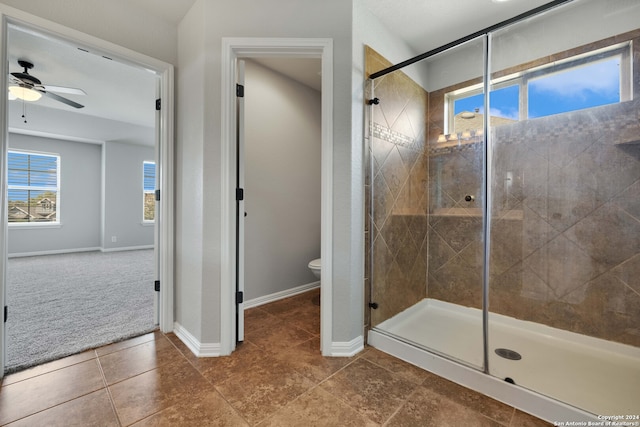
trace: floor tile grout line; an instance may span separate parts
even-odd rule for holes
[[[171,363],[171,361],[166,363],[144,371],[137,374],[113,383],[113,384],[107,386],[109,397],[121,427],[123,425],[118,416],[115,407],[109,387],[123,382],[158,369]],[[161,336],[169,342],[182,358],[189,365],[207,382],[213,386],[213,385],[187,357],[180,350],[165,334],[161,332]],[[178,403],[174,403],[174,404],[147,415],[141,419],[135,421],[129,425],[134,424],[151,417],[167,409],[178,405]],[[137,346],[127,347],[126,349],[132,348]],[[106,384],[106,376],[104,379]],[[108,353],[109,355],[114,353]],[[142,344],[149,343],[147,342]],[[234,410],[234,408],[230,405]]]
[[[308,389],[283,405],[279,407],[276,411],[253,424],[246,419],[241,412],[234,407],[227,399],[225,395],[214,385],[214,388],[222,397],[241,417],[244,420],[250,425],[258,425],[268,420],[274,416],[280,411],[292,403],[298,400],[303,396],[309,393],[318,387],[321,383],[308,378],[304,373],[300,372],[294,366],[293,371],[302,377],[310,381],[313,385]],[[295,325],[286,324],[286,318],[291,315],[291,310],[286,310],[280,313],[276,314],[269,313],[267,310],[262,310],[264,313],[277,319],[287,327],[292,328],[311,334],[311,337],[295,345],[298,346],[314,339],[317,335]],[[268,350],[249,339],[245,339],[245,342],[250,344],[262,352],[265,357],[271,357],[278,360],[275,354],[268,353]],[[300,309],[299,305],[293,309]],[[232,376],[224,380],[228,381]]]
[[[224,394],[220,392],[214,383],[202,373],[198,367],[194,365],[190,359],[184,355],[180,349],[176,346],[174,342],[166,337],[169,341],[180,354],[187,362],[203,379],[207,383],[211,386],[211,390],[219,395],[239,417],[244,421],[251,427],[251,424],[243,415],[240,411],[235,408],[228,400]]]
[[[103,357],[118,353],[122,351],[127,350],[148,344],[151,342],[156,341],[155,332],[160,330],[155,330],[157,331],[151,332],[155,336],[151,339],[128,347],[124,347],[111,352],[102,354],[98,354],[98,350],[104,347],[121,343],[121,342],[125,342],[128,340],[123,340],[102,346],[94,349],[98,357]],[[148,334],[144,334],[137,337],[132,337],[129,339],[133,339],[147,335]]]
[[[139,372],[134,375],[121,379],[110,384],[106,380],[106,374],[105,377],[105,381],[108,387],[110,387],[128,380],[150,372],[159,368],[163,367],[172,363],[171,359],[165,363],[156,365],[153,367]],[[178,353],[181,356],[195,369],[199,372],[199,371],[183,353],[175,345],[169,338],[162,334],[164,337],[173,347]],[[131,349],[139,346],[140,345],[147,344],[151,341],[134,346],[125,348],[119,351]],[[105,357],[115,353],[107,353],[101,357]]]
[[[63,405],[91,394],[102,390],[102,388],[98,388],[77,396],[55,404],[21,417],[14,420],[12,420],[8,423],[4,424],[5,425],[11,424],[24,419],[43,412],[48,411],[59,406]],[[93,359],[89,359],[81,363],[87,362]],[[99,361],[95,360],[99,367]],[[54,370],[53,373],[58,370]],[[69,365],[74,366],[75,365]]]
[[[311,394],[314,390],[319,389],[320,383],[316,384],[304,392],[300,394],[293,399],[277,409],[277,410],[265,418],[264,418],[255,424],[258,425],[276,416],[277,414],[288,406],[299,400],[305,396]],[[333,394],[326,390],[322,389],[325,392],[336,398]],[[355,409],[349,405],[348,406],[355,411]]]
[[[511,417],[507,426],[512,426],[514,421],[516,412],[516,408],[514,406],[513,409]]]
[[[212,390],[220,396],[238,416],[250,426],[252,425],[244,416],[227,398],[214,384],[205,377],[203,375],[203,378],[211,384],[212,388]]]
[[[94,355],[94,357],[64,366],[34,375],[8,384],[2,383],[1,387],[5,387],[20,383],[29,380],[48,374],[59,371],[63,369],[69,368],[96,358],[98,357]],[[18,374],[25,371],[18,371],[10,374],[5,375],[4,380],[9,376]],[[52,363],[58,360],[61,360],[67,357],[71,357],[75,356],[74,354],[52,361],[46,363]],[[36,365],[32,367],[26,369],[36,368],[44,365]],[[76,353],[76,355],[84,352],[89,351],[95,351],[95,349],[90,349],[92,350],[86,350],[80,353]]]
[[[394,416],[400,412],[400,411],[418,391],[419,388],[423,386],[419,385],[411,392],[411,393],[398,407],[381,425],[383,427],[387,425],[392,420]]]
[[[364,354],[364,353],[353,356],[354,359],[349,362],[342,367],[337,370],[318,383],[315,387],[320,387],[334,377],[361,358]],[[351,408],[357,411],[353,406],[339,396],[337,396],[327,389],[323,388],[323,390],[327,392]]]
[[[96,350],[94,350],[96,354],[97,362],[101,375],[108,397],[111,408],[115,416],[119,426],[123,425],[116,408],[115,403],[104,372],[100,359]]]
[[[97,351],[101,348],[131,339],[134,339],[138,337],[130,337],[130,338],[120,341],[95,348],[85,350],[47,362],[27,368],[23,370],[6,374],[3,380],[12,375],[15,375],[28,370],[43,366],[49,363],[54,363],[61,360],[79,355],[90,351],[94,353],[94,357],[64,366],[47,371],[7,384],[2,381],[1,387],[9,386],[15,384],[44,375],[64,369],[86,362],[93,359],[97,359],[100,356]],[[124,348],[108,353],[101,355],[104,356],[116,353],[124,350],[136,347],[140,345],[149,343],[154,339],[128,347]],[[143,334],[138,336],[143,336],[147,334]]]
[[[504,424],[498,420],[491,417],[483,414],[479,412],[478,413],[486,418],[508,427],[510,426],[515,414],[515,407],[505,404],[507,406],[512,409],[512,413],[510,418],[508,424]],[[369,362],[391,373],[392,375],[397,376],[396,373],[381,365],[369,359],[365,358],[363,353],[363,358]],[[426,387],[425,384],[429,379],[425,379],[419,384],[413,383],[412,381],[408,381],[416,385],[416,389],[420,387]],[[411,366],[416,367],[413,365],[400,359],[398,360]],[[446,398],[449,399],[447,396],[437,393]],[[483,395],[493,400],[490,396]],[[414,394],[416,390],[411,393]],[[404,403],[400,406],[404,406]],[[437,376],[441,379],[442,377]],[[467,389],[472,391],[472,389]],[[496,401],[502,403],[504,402]],[[386,421],[387,423],[390,419]],[[433,375],[437,375],[432,373]],[[458,385],[460,384],[454,383]]]
[[[354,360],[351,361],[326,378],[315,386],[318,387],[325,383],[358,360],[363,359],[372,364],[385,370],[391,374],[392,376],[402,378],[392,371],[369,360],[364,357],[370,350],[366,348],[358,355],[354,356]],[[414,385],[414,389],[409,396],[394,412],[389,418],[382,423],[378,423],[366,416],[362,414],[348,402],[325,388],[322,389],[330,394],[367,419],[381,426],[383,426],[390,421],[393,416],[405,405],[408,398],[416,392],[419,388],[423,386],[424,380],[422,384],[417,384],[410,381],[409,382]]]

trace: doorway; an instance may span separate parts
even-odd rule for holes
[[[171,88],[173,84],[173,69],[171,65],[93,38],[70,29],[55,28],[56,33],[34,17],[41,27],[31,26],[29,18],[22,15],[19,23],[9,16],[3,15],[3,30],[1,36],[10,43],[9,31],[15,29],[31,35],[41,35],[47,42],[71,45],[87,58],[98,57],[105,62],[105,67],[125,64],[129,67],[149,76],[153,76],[150,114],[152,125],[149,139],[153,142],[150,154],[145,155],[145,160],[153,161],[156,167],[155,174],[157,189],[164,189],[161,202],[156,205],[154,226],[144,225],[143,216],[142,177],[140,184],[140,220],[137,225],[151,231],[151,245],[157,249],[154,258],[153,277],[158,282],[159,292],[155,292],[156,298],[154,309],[157,313],[154,320],[164,332],[172,330],[173,324],[173,218],[171,210],[173,205],[173,181],[172,176],[173,140],[172,136],[173,118],[173,100]],[[3,171],[0,183],[2,187],[1,218],[3,223],[0,250],[0,258],[2,267],[0,287],[0,299],[6,315],[11,316],[11,306],[7,307],[6,281],[9,231],[7,212],[7,172]],[[58,136],[55,131],[44,132],[35,125],[48,126],[70,113],[63,111],[56,117],[45,118],[38,124],[36,118],[45,106],[25,103],[26,118],[33,126],[29,136]],[[99,235],[98,244],[81,245],[80,249],[108,250],[119,240],[103,237],[107,228],[103,217],[94,234]],[[90,142],[104,155],[106,141],[126,143],[118,138],[101,136],[92,139],[81,135],[71,135],[66,138],[76,143]],[[0,154],[5,159],[9,150],[9,131],[15,134],[16,130],[10,121],[1,123],[3,128]],[[69,128],[79,131],[96,126],[96,115],[94,109],[94,115],[88,114],[81,116]],[[0,378],[4,373],[6,362],[6,322],[0,330]],[[46,58],[38,57],[39,72],[32,72],[48,84],[73,85],[52,80],[45,81],[49,71],[46,66]],[[22,71],[11,69],[10,49],[6,48],[1,52],[4,63],[10,65],[3,75],[5,85],[11,82],[7,72]],[[64,205],[67,196],[61,188],[60,214],[62,218],[70,213],[70,205]],[[81,80],[82,72],[71,67],[68,77]],[[106,190],[98,186],[98,202],[104,204]],[[125,132],[141,127],[126,122],[121,126]],[[162,99],[163,109],[154,110],[155,98]],[[71,228],[62,220],[51,229]],[[86,165],[68,162],[62,166],[81,168]],[[11,111],[7,101],[0,106],[3,112]],[[152,293],[155,285],[152,279],[148,285]],[[18,55],[30,55],[34,52],[17,52]],[[141,160],[139,167],[142,175],[143,164]],[[88,107],[91,101],[84,101]],[[127,246],[135,247],[135,243]]]
[[[243,292],[242,279],[242,269],[236,270],[236,265],[242,265],[244,259],[236,244],[236,210],[237,156],[236,137],[238,133],[236,126],[236,79],[239,59],[264,58],[317,58],[321,60],[321,73],[322,87],[331,89],[333,68],[332,61],[332,41],[325,39],[248,39],[224,38],[223,43],[223,116],[222,120],[223,150],[223,209],[227,213],[223,218],[223,230],[227,230],[222,239],[222,250],[232,255],[222,269],[222,300],[229,304],[222,304],[222,326],[221,349],[223,354],[229,354],[235,349],[237,338],[243,336],[242,325],[237,320],[243,317],[244,308],[241,299],[237,298],[237,291]],[[326,261],[322,263],[321,308],[321,350],[327,355],[331,350],[331,286],[332,174],[332,91],[324,89],[321,93],[321,224],[321,259]],[[240,283],[240,289],[236,288],[236,283]]]
[[[244,189],[244,210],[238,218],[242,223],[244,250],[240,251],[244,256],[244,307],[248,308],[287,298],[320,286],[320,281],[308,267],[309,262],[320,258],[321,222],[321,95],[320,58],[256,58],[244,60],[243,120],[243,146],[238,149],[240,178],[238,187]],[[318,305],[314,333],[319,334],[319,309]]]

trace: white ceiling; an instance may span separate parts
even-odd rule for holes
[[[8,51],[10,72],[22,71],[16,60],[25,58],[36,65],[30,72],[45,84],[80,88],[87,92],[87,96],[63,95],[86,106],[79,110],[44,97],[36,103],[25,103],[19,100],[9,101],[9,126],[13,129],[25,129],[94,140],[136,140],[142,143],[153,144],[154,108],[156,76],[148,71],[110,60],[89,52],[85,52],[66,42],[11,26],[9,30]],[[550,0],[514,0],[498,3],[491,0],[366,0],[366,5],[390,31],[406,41],[417,55],[505,20],[548,2]],[[266,66],[319,90],[320,79],[319,60],[307,61],[263,58],[258,61]],[[196,0],[128,0],[133,6],[174,25],[180,21]],[[21,118],[25,106],[27,123]]]
[[[415,51],[416,55],[423,53],[484,29],[550,2],[550,0],[513,0],[497,2],[493,0],[366,0],[366,4],[370,11],[393,33],[398,35],[402,39]]]
[[[321,90],[321,60],[310,58],[278,58],[265,57],[261,58],[252,58],[252,61],[256,62],[279,73],[289,77],[307,86],[319,91]]]
[[[139,143],[153,143],[157,76],[149,71],[128,65],[79,49],[71,43],[11,25],[7,36],[9,72],[24,72],[18,63],[18,59],[27,60],[35,65],[29,72],[45,85],[79,88],[85,91],[86,95],[59,94],[85,106],[77,109],[43,96],[38,102],[9,101],[9,128],[100,140],[122,140],[122,129],[127,129]],[[27,124],[21,116],[26,113]],[[122,123],[120,129],[114,123]]]

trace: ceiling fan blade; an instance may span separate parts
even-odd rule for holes
[[[55,100],[66,104],[72,107],[77,108],[82,108],[85,106],[80,104],[51,92],[48,92],[43,90],[39,90],[39,92],[46,96]]]
[[[48,92],[53,92],[66,94],[79,95],[86,95],[86,92],[84,90],[77,88],[66,87],[50,85],[44,85],[42,89]]]

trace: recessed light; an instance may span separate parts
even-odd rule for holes
[[[511,0],[492,0],[492,2],[497,3],[503,3]]]

